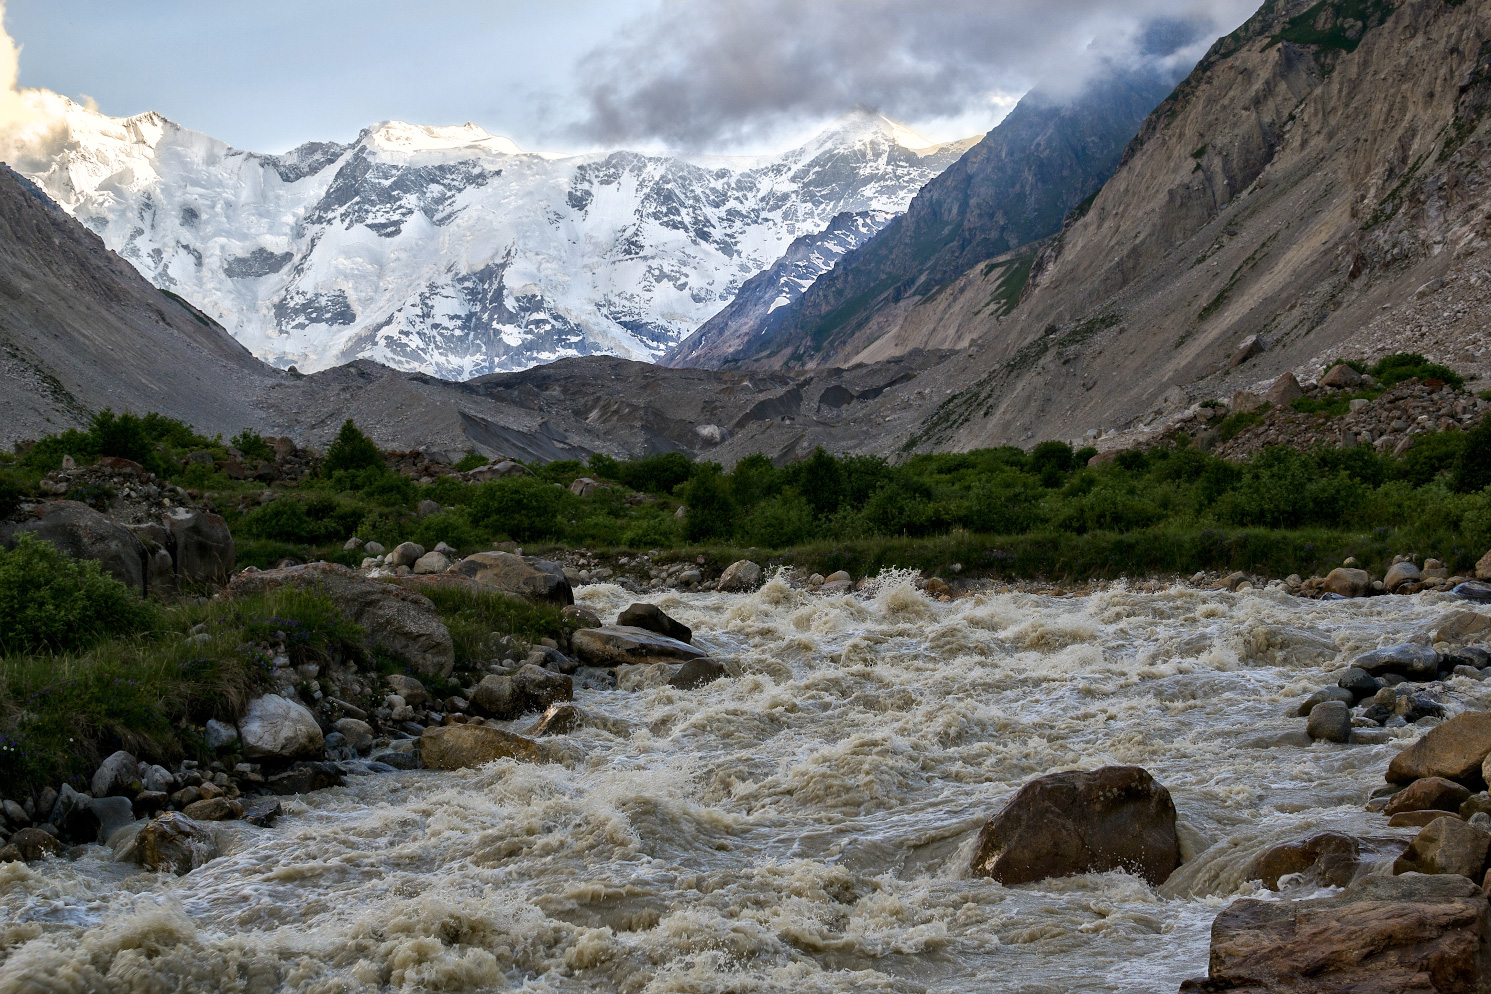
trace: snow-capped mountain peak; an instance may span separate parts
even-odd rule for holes
[[[446,127],[417,125],[390,120],[380,124],[364,133],[368,142],[382,149],[400,152],[474,150],[478,149],[506,155],[522,155],[524,151],[511,139],[492,135],[474,123]]]

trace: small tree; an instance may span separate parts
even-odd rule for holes
[[[355,424],[353,420],[348,419],[340,429],[337,436],[328,449],[323,465],[323,472],[328,476],[336,472],[346,470],[358,470],[383,467],[384,463],[376,446]]]
[[[1454,485],[1456,490],[1463,492],[1478,492],[1491,485],[1491,418],[1483,418],[1479,424],[1466,434],[1454,466]]]
[[[21,532],[14,550],[0,549],[0,655],[85,649],[102,638],[131,634],[149,627],[156,618],[156,609],[112,577],[102,572],[98,561],[74,559],[62,553],[50,543]]]
[[[726,480],[719,471],[705,471],[697,472],[684,488],[682,496],[686,506],[683,528],[685,540],[693,542],[730,535],[735,527],[736,507]]]

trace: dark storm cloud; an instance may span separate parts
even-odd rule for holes
[[[581,73],[588,112],[578,132],[603,143],[654,139],[684,147],[753,138],[794,120],[820,119],[862,106],[905,121],[956,117],[1037,86],[1052,93],[1073,92],[1104,65],[1145,62],[1183,72],[1216,36],[1235,27],[1255,9],[1258,0],[665,0],[658,10],[582,60]]]

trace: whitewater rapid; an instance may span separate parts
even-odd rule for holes
[[[1404,836],[1361,808],[1392,755],[1418,731],[1385,745],[1299,745],[1293,707],[1360,651],[1405,640],[1459,603],[1442,594],[1319,603],[1268,591],[1133,591],[1122,585],[1080,598],[1007,593],[931,602],[902,577],[888,577],[869,598],[815,596],[774,580],[752,595],[666,593],[654,601],[695,630],[697,642],[737,662],[743,675],[687,692],[667,687],[661,674],[631,673],[628,690],[576,692],[576,702],[601,720],[559,743],[565,762],[367,776],[296,801],[274,829],[221,824],[226,855],[179,879],[108,861],[111,853],[38,865],[0,864],[0,994],[433,991],[634,992],[1158,992],[1205,972],[1211,920],[1230,900],[1258,891],[1243,871],[1261,849],[1323,829]],[[1021,783],[1041,774],[1115,763],[1145,766],[1175,797],[1186,864],[1160,889],[1116,872],[1008,888],[965,872],[977,829]],[[619,587],[597,584],[580,590],[579,601],[609,618],[636,598]],[[1491,706],[1482,684],[1455,677],[1449,709]]]

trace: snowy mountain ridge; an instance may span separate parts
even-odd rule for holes
[[[37,93],[39,120],[20,140],[11,162],[156,285],[184,296],[211,314],[256,355],[276,365],[310,371],[364,358],[453,380],[517,369],[568,356],[600,353],[655,361],[730,301],[746,281],[772,266],[798,237],[819,232],[845,212],[884,218],[903,212],[918,189],[959,157],[977,139],[936,145],[875,114],[853,113],[798,149],[767,157],[657,155],[623,151],[570,155],[529,152],[474,125],[436,128],[389,121],[364,130],[352,144],[310,143],[278,156],[245,152],[153,113],[112,119],[55,94]]]

